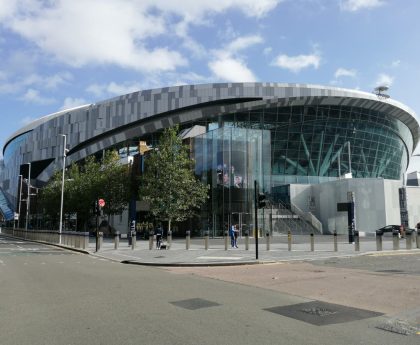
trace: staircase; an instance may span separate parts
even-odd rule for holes
[[[322,234],[322,225],[311,212],[304,212],[297,207],[296,205],[292,204],[289,206],[280,202],[277,204],[272,206],[272,227],[273,235],[280,234],[287,234],[289,230],[293,234],[297,235],[301,234],[301,235],[313,233],[316,234]]]

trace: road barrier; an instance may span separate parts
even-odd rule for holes
[[[245,250],[249,250],[249,231],[247,231],[249,230],[245,231]]]
[[[412,232],[410,231],[406,231],[406,248],[407,250],[411,250],[412,248]]]
[[[2,233],[13,236],[18,238],[53,244],[60,244],[60,234],[58,231],[46,230],[31,230],[6,228],[2,228]],[[87,249],[89,245],[89,233],[85,232],[63,231],[61,234],[61,245],[81,249]]]
[[[381,233],[376,233],[376,247],[377,251],[382,251],[383,245],[382,246],[383,234]]]
[[[334,252],[337,252],[338,250],[338,242],[336,229],[333,234],[334,242]]]
[[[114,249],[117,250],[119,246],[120,232],[118,231],[116,231],[114,235]]]
[[[398,232],[393,232],[393,250],[399,250],[400,248],[399,237]]]
[[[132,250],[134,250],[136,246],[136,232],[135,230],[131,232],[132,244]]]
[[[102,249],[101,248],[103,247],[103,232],[99,232],[99,240],[98,251]]]
[[[151,231],[149,233],[149,250],[152,250],[153,249],[154,233],[155,232]]]
[[[207,250],[208,250],[209,246],[209,233],[210,232],[206,231],[204,233],[204,249]]]
[[[288,230],[288,251],[291,251],[292,249],[292,235],[290,230]]]
[[[359,231],[354,231],[354,235],[355,247],[355,251],[360,251],[360,240]]]
[[[310,236],[310,249],[313,253],[314,249],[314,233],[311,233]]]
[[[224,234],[224,247],[226,252],[228,249],[228,241],[229,237],[228,235],[228,231],[225,231]]]
[[[189,250],[190,248],[190,239],[191,241],[190,236],[190,231],[186,231],[186,250]]]
[[[269,251],[270,251],[270,234],[268,231],[266,234],[266,250]]]
[[[172,244],[172,231],[168,231],[167,238],[167,244],[166,249],[169,250]]]

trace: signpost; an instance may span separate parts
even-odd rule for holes
[[[99,224],[98,219],[101,212],[101,207],[102,209],[105,205],[105,200],[101,198],[102,199],[99,199],[95,200],[95,206],[94,204],[96,216],[96,252],[98,252],[99,248]]]

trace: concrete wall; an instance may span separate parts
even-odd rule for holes
[[[410,228],[414,228],[419,221],[420,223],[420,187],[408,187],[406,188],[407,196],[407,203],[409,222],[409,226]]]
[[[350,190],[355,193],[355,205],[356,229],[360,231],[372,232],[381,227],[390,224],[400,224],[400,220],[399,197],[398,190],[401,186],[401,181],[378,179],[345,179],[313,185],[290,185],[291,201],[304,211],[311,211],[322,222],[324,233],[332,233],[335,229],[340,234],[346,234],[348,230],[347,227],[347,212],[337,212],[337,203],[347,203],[347,194]],[[420,208],[420,196],[414,196],[413,191],[413,196],[409,198],[412,202],[410,207],[415,208],[413,201],[416,197]],[[314,204],[310,205],[309,199],[312,197]]]

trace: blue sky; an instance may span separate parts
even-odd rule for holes
[[[181,84],[233,81],[299,82],[359,89],[370,93],[378,84],[388,84],[391,97],[405,104],[420,115],[420,20],[420,1],[412,0],[151,0],[0,0],[0,146],[15,131],[32,120],[59,110],[98,101],[137,90]],[[409,170],[420,169],[420,157],[413,160]]]

